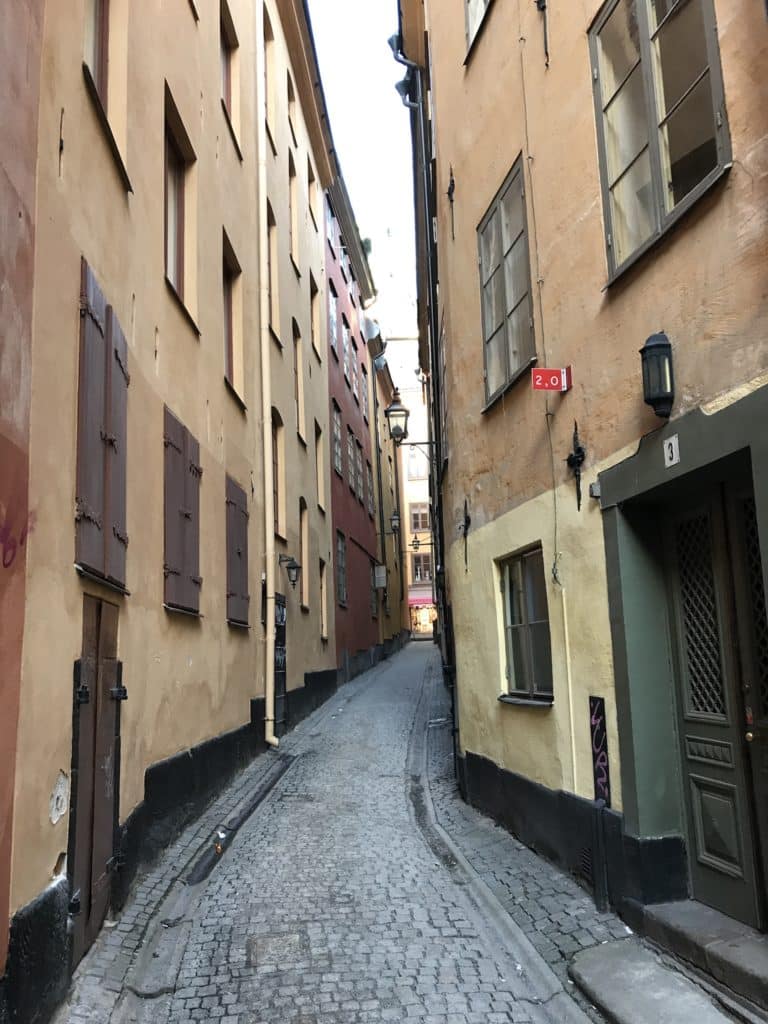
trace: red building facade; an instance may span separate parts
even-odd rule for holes
[[[375,588],[375,568],[377,561],[376,496],[374,492],[373,411],[371,396],[371,370],[364,331],[364,306],[375,298],[370,273],[342,182],[333,186],[326,197],[326,255],[328,310],[328,363],[330,418],[331,501],[334,549],[333,605],[335,613],[337,663],[346,676],[355,674],[367,659],[369,650],[378,644],[379,591]]]

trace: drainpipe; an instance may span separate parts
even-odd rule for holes
[[[259,221],[259,237],[261,369],[264,494],[267,499],[264,504],[265,548],[265,660],[264,669],[265,691],[265,742],[272,747],[279,747],[279,742],[274,733],[275,716],[274,661],[275,637],[275,532],[273,494],[271,386],[271,339],[269,331],[270,311],[268,256],[268,230],[266,212],[267,193],[266,134],[266,119],[260,114],[264,102],[263,85],[257,94],[259,113],[256,119],[258,127],[257,152],[257,169]],[[257,83],[265,83],[264,65],[265,55],[262,18],[256,18],[256,44]]]

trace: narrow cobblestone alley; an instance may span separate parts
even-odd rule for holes
[[[142,881],[126,911],[100,938],[77,972],[69,1003],[57,1016],[57,1024],[87,1020],[125,1024],[219,1020],[227,1024],[324,1024],[412,1020],[435,1024],[586,1020],[595,1013],[570,998],[564,965],[568,951],[626,931],[614,917],[596,915],[588,895],[459,801],[450,782],[450,724],[437,656],[431,644],[412,644],[405,651],[352,682],[282,742],[280,752],[257,760]],[[209,844],[212,829],[287,764],[287,770],[245,824],[206,882],[187,886],[188,867]],[[523,928],[516,927],[493,899],[483,901],[473,867],[462,865],[441,836],[440,822],[461,839],[460,849],[496,892]],[[523,901],[515,912],[513,877],[529,906],[536,886],[547,919],[546,929]],[[433,794],[423,774],[429,752]],[[554,974],[534,947],[556,966]]]

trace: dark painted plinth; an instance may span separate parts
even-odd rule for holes
[[[402,649],[409,637],[408,633],[403,631],[397,635],[379,644],[352,654],[347,651],[342,652],[342,663],[338,671],[340,683],[349,681],[374,667],[383,660],[387,659]]]
[[[287,708],[286,712],[287,726],[290,730],[324,703],[336,692],[338,686],[337,669],[306,673],[304,679],[304,686],[287,693]]]
[[[165,847],[175,839],[188,824],[198,816],[233,775],[266,749],[262,729],[253,718],[255,712],[252,706],[252,721],[245,726],[214,738],[149,767],[145,774],[145,790],[144,799],[120,828],[118,847],[121,867],[113,877],[112,906],[117,909],[123,907],[138,869],[153,862]]]
[[[687,867],[684,843],[681,837],[637,838],[624,833],[622,815],[566,792],[551,790],[520,775],[505,770],[486,758],[468,752],[459,762],[459,787],[465,799],[494,818],[528,846],[580,880],[596,892],[602,884],[611,905],[632,925],[637,919],[637,910],[647,904],[687,898]]]
[[[15,915],[11,922],[9,947],[6,974],[0,985],[0,1022],[14,1024],[41,1024],[49,1019],[54,1009],[66,994],[70,976],[70,942],[67,930],[67,919],[69,895],[66,879],[61,879]]]

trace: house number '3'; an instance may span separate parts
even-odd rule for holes
[[[679,436],[675,434],[663,441],[665,468],[670,468],[680,463]]]

